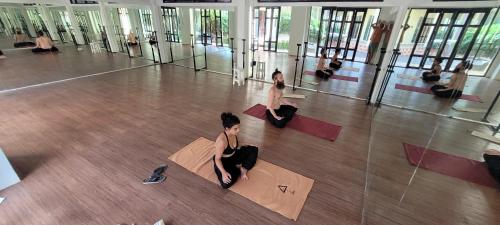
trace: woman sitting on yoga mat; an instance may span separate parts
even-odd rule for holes
[[[240,177],[244,180],[248,180],[247,171],[251,170],[257,161],[258,153],[258,148],[254,146],[244,146],[238,148],[239,143],[237,138],[240,128],[240,121],[238,117],[229,112],[221,113],[221,118],[224,130],[221,134],[219,134],[215,142],[215,154],[213,158],[214,164],[214,169],[222,188],[226,189],[232,186],[238,179]]]
[[[319,77],[324,79],[328,79],[329,77],[333,75],[333,71],[329,69],[325,68],[325,66],[327,58],[326,49],[323,48],[321,51],[321,56],[317,65],[316,71],[315,74]]]
[[[36,46],[32,50],[33,53],[46,52],[57,52],[58,50],[54,45],[51,40],[51,39],[45,36],[42,30],[37,32],[38,37],[36,39]]]
[[[490,173],[497,182],[500,182],[500,153],[499,151],[491,150],[487,150],[483,155],[485,162]]]
[[[464,89],[467,78],[467,73],[466,75],[465,70],[471,66],[468,61],[464,62],[459,63],[453,71],[453,74],[449,83],[445,85],[435,85],[431,87],[431,89],[436,96],[446,98],[457,98],[461,97],[463,89]]]
[[[272,77],[274,84],[270,89],[268,98],[266,114],[267,119],[275,126],[279,128],[285,127],[288,122],[292,119],[294,115],[297,110],[296,104],[292,103],[287,100],[283,98],[283,91],[282,91],[285,87],[283,76],[281,72],[276,69],[274,73],[273,71]]]
[[[442,59],[440,58],[435,58],[432,65],[431,70],[432,71],[427,71],[423,72],[422,77],[423,80],[428,82],[431,81],[439,81],[441,77],[440,76],[442,69],[441,65],[440,64],[442,63]]]
[[[338,56],[340,55],[341,50],[337,48],[336,50],[335,48],[335,53],[329,65],[331,68],[335,69],[339,69],[341,68],[342,62],[338,60]]]
[[[24,47],[31,47],[37,45],[33,42],[29,41],[28,37],[24,34],[22,32],[18,27],[16,30],[16,33],[14,37],[15,40],[14,45],[15,48]]]

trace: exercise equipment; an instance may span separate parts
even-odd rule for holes
[[[340,133],[342,126],[337,125],[318,120],[311,118],[295,114],[292,119],[287,125],[286,127],[314,136],[332,141],[335,141]],[[263,120],[267,120],[266,113],[266,106],[258,104],[244,111],[245,114],[250,115]]]
[[[383,78],[382,85],[381,85],[379,93],[378,93],[375,105],[376,107],[380,107],[383,96],[385,93],[387,86],[394,71],[393,69],[394,69],[397,59],[401,53],[400,53],[399,49],[394,49],[392,54],[385,74]],[[383,59],[383,54],[381,54],[379,58],[379,63],[377,64],[381,64]],[[385,52],[385,49],[380,51]],[[380,65],[377,65],[377,69],[378,67]],[[372,86],[372,88],[374,84],[373,82]],[[374,79],[375,83],[376,79]],[[372,92],[372,91],[373,90],[369,91]]]
[[[297,50],[295,62],[296,62],[294,73],[293,88],[291,89],[295,90],[295,84],[296,82],[297,70],[299,59],[300,48],[301,44],[298,43],[297,46]]]
[[[230,38],[231,46],[231,66],[232,76],[234,76],[234,68],[235,70],[234,65],[234,38]],[[252,76],[253,74],[253,66],[252,68]]]
[[[193,34],[189,35],[191,36],[191,41],[192,55],[193,59],[194,71],[196,72],[201,70],[199,69],[197,69],[196,66],[196,57],[195,53],[194,40],[194,36]]]
[[[251,68],[252,66],[251,71],[251,78],[253,78],[254,72],[254,67],[256,66],[255,55],[255,50],[256,52],[255,45],[255,40],[256,42],[255,38],[252,42],[252,61]]]
[[[313,187],[314,180],[262,160],[258,159],[255,166],[248,172],[249,180],[245,181],[238,181],[228,189],[264,207],[280,214],[292,220],[297,220],[309,193]],[[212,158],[215,151],[215,143],[205,138],[201,137],[178,151],[169,157],[170,160],[201,177],[213,183],[220,184],[214,170],[214,166]]]
[[[243,60],[242,61],[243,63],[243,69],[245,69],[245,51],[246,47],[245,44],[246,39],[242,39],[243,43],[242,54],[243,58],[242,56]]]
[[[304,42],[303,49],[302,61],[300,77],[299,86],[300,88],[303,80],[304,67],[307,54],[306,55],[307,51],[308,42]]]

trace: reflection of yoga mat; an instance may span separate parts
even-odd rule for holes
[[[358,77],[354,77],[341,75],[335,75],[335,74],[331,76],[330,79],[344,80],[347,81],[358,82]],[[305,73],[303,74],[308,75],[315,76],[315,71],[305,71]]]
[[[326,122],[303,116],[295,114],[291,121],[287,125],[287,127],[321,138],[330,140],[335,141],[341,131],[342,127],[337,125],[331,124]],[[267,120],[266,115],[266,106],[258,104],[243,112],[246,114],[265,120]]]
[[[257,160],[256,165],[248,173],[249,180],[246,181],[240,180],[233,185],[230,190],[262,206],[278,213],[290,219],[297,220],[301,210],[313,185],[314,180],[262,160]],[[201,137],[169,157],[169,159],[190,171],[212,182],[220,184],[215,173],[212,159],[215,149],[214,142],[202,137]]]
[[[407,74],[399,74],[397,77],[401,79],[416,80],[420,80],[421,78],[420,76]]]
[[[413,92],[417,92],[427,94],[433,94],[433,92],[429,89],[431,88],[423,87],[419,87],[406,85],[400,84],[395,84],[395,88],[397,89],[409,91]],[[482,102],[481,98],[479,96],[462,94],[462,95],[459,99],[471,101],[476,102]]]
[[[351,67],[341,67],[340,70],[344,70],[349,71],[359,72],[359,68]]]
[[[486,186],[497,187],[498,185],[494,179],[489,173],[485,164],[481,162],[469,159],[451,155],[428,149],[426,152],[424,147],[403,143],[408,161],[413,165],[417,165],[421,159],[420,167],[439,173],[467,181]],[[422,155],[423,159],[421,160]]]

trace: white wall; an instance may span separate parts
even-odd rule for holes
[[[297,56],[297,43],[302,44],[307,38],[309,26],[310,18],[311,7],[303,6],[292,6],[290,25],[291,24],[289,36],[289,44],[288,51],[289,55]],[[302,45],[300,49],[304,48]]]

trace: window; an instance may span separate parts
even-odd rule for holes
[[[364,41],[368,41],[370,33],[371,25],[372,23],[373,25],[374,19],[375,17],[372,15],[370,15],[368,21],[367,25],[369,26],[365,26],[365,30],[363,38]]]

